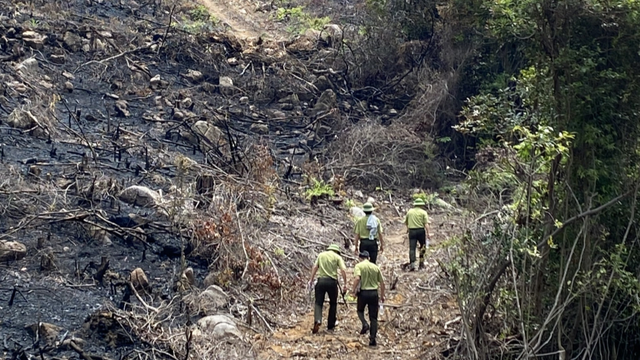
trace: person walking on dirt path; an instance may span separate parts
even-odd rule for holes
[[[378,327],[378,320],[379,302],[385,303],[385,286],[382,274],[378,266],[369,261],[370,254],[366,251],[359,252],[360,262],[354,267],[354,279],[352,289],[352,293],[357,294],[357,314],[362,324],[362,328],[359,334],[366,334],[369,330],[370,334],[370,339],[369,346],[377,346],[376,339]],[[364,313],[365,307],[368,307],[370,325],[365,321]]]
[[[357,254],[363,251],[367,251],[370,255],[370,262],[374,264],[377,262],[378,253],[382,253],[384,250],[384,242],[381,223],[379,219],[373,214],[374,208],[371,203],[364,203],[363,210],[366,215],[356,221],[354,230],[355,234],[355,253]]]
[[[430,239],[428,223],[428,215],[424,208],[426,204],[423,199],[416,199],[413,203],[414,207],[407,212],[404,221],[408,228],[409,240],[409,259],[410,257],[409,271],[413,271],[424,268],[424,259],[427,247],[428,248]],[[420,256],[419,267],[417,266],[416,259],[416,249],[419,245]]]
[[[328,330],[332,331],[336,325],[338,294],[338,268],[342,275],[344,285],[342,295],[344,298],[347,284],[345,263],[340,255],[340,250],[339,246],[335,244],[331,244],[326,250],[318,255],[311,272],[309,286],[312,286],[316,273],[318,276],[318,280],[315,286],[314,325],[312,331],[314,334],[318,332],[322,321],[322,313],[325,296],[327,293],[329,297]]]

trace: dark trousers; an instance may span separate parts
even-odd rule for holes
[[[373,240],[365,239],[360,239],[359,248],[360,252],[364,251],[368,251],[370,256],[369,260],[371,261],[369,262],[376,264],[377,257],[378,253],[378,246],[377,241]]]
[[[315,290],[314,322],[321,322],[322,318],[322,309],[326,293],[329,297],[329,302],[328,329],[332,329],[335,327],[337,310],[338,290],[338,283],[336,279],[326,277],[318,278]]]
[[[375,341],[377,333],[378,327],[378,321],[379,301],[378,290],[360,290],[357,301],[357,309],[358,315],[362,323],[363,327],[367,325],[364,319],[364,313],[365,307],[368,307],[369,314],[370,328],[370,340]]]
[[[420,263],[422,263],[424,259],[424,256],[426,248],[426,233],[424,227],[419,229],[410,229],[409,232],[410,254],[409,252],[410,260],[410,265],[413,266],[416,260],[416,249],[418,244],[420,244]]]

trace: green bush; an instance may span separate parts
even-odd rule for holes
[[[311,178],[311,187],[306,190],[305,194],[306,199],[311,200],[324,197],[329,197],[335,195],[334,191],[331,185],[326,183],[322,180],[319,180],[315,178]]]

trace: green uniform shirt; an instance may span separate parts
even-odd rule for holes
[[[360,290],[377,290],[380,284],[383,280],[381,272],[377,265],[373,264],[368,260],[364,260],[356,265],[354,269],[354,276],[360,278]]]
[[[318,271],[317,274],[319,278],[324,277],[329,277],[337,280],[338,274],[338,268],[346,270],[345,264],[342,258],[338,254],[333,251],[326,251],[319,254],[315,262],[318,267]]]
[[[425,228],[425,226],[429,221],[427,212],[421,208],[415,207],[408,211],[405,217],[404,223],[408,226],[409,229],[418,229]]]
[[[367,225],[368,215],[357,220],[355,224],[354,232],[359,235],[360,239],[369,239],[369,228],[368,230],[366,223]],[[382,229],[381,222],[379,221],[377,234],[376,235],[375,240],[379,239],[379,234],[382,234]]]

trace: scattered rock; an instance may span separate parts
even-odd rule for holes
[[[25,245],[21,243],[13,241],[0,241],[0,262],[16,260],[20,260],[26,255],[27,249]]]
[[[49,59],[50,59],[51,62],[57,64],[64,64],[66,59],[64,54],[59,55],[55,54],[51,54]]]
[[[219,78],[219,85],[220,93],[224,95],[230,96],[234,94],[235,90],[234,83],[233,85],[233,81],[230,77],[224,76]]]
[[[173,119],[180,121],[184,119],[185,118],[185,114],[181,111],[177,110],[175,110],[173,115]]]
[[[366,216],[366,215],[362,209],[354,206],[350,208],[350,213],[353,218],[356,219],[362,218],[362,217]]]
[[[132,285],[135,289],[137,291],[147,291],[148,288],[149,290],[149,282],[147,277],[143,270],[140,268],[136,268],[131,272],[130,276],[130,280]]]
[[[211,315],[203,318],[198,321],[197,324],[200,330],[206,335],[212,336],[216,339],[225,339],[230,340],[234,338],[241,338],[242,336],[233,319],[225,315]]]
[[[368,203],[370,203],[375,206],[376,202],[376,200],[372,197],[368,197],[367,200]]]
[[[128,104],[126,100],[116,100],[115,105],[116,115],[120,117],[128,117],[130,116],[130,112],[128,110]]]
[[[22,37],[24,42],[26,46],[39,50],[43,48],[46,37],[34,31],[26,31],[22,33]]]
[[[330,89],[326,89],[321,95],[314,107],[314,110],[317,114],[321,112],[325,112],[330,110],[336,107],[337,103],[336,102],[336,95],[334,91]]]
[[[286,119],[287,116],[286,115],[283,111],[277,110],[267,110],[267,114],[271,119],[276,120],[282,120]]]
[[[239,62],[237,58],[233,57],[228,59],[227,58],[227,63],[231,66],[235,66],[239,64]]]
[[[281,109],[284,110],[292,110],[294,109],[294,105],[291,103],[282,103],[281,105]]]
[[[10,127],[21,129],[25,130],[33,128],[37,126],[37,122],[34,116],[28,112],[17,108],[15,108],[8,116],[6,122]]]
[[[398,112],[396,109],[392,108],[388,111],[388,114],[391,116],[395,116],[399,113]]]
[[[69,50],[73,52],[76,52],[80,50],[82,46],[82,38],[81,38],[73,32],[68,31],[64,33],[63,39],[63,43],[65,47]]]
[[[122,191],[119,195],[119,199],[124,202],[135,206],[148,207],[152,207],[156,206],[160,203],[161,197],[159,193],[148,188],[147,187],[134,185],[127,188]]]
[[[25,327],[32,337],[36,339],[44,339],[47,345],[53,345],[62,329],[61,327],[48,323],[43,322],[39,322],[26,326]]]
[[[39,66],[38,62],[36,59],[32,57],[25,60],[20,63],[16,66],[16,70],[19,71],[24,74],[27,73],[34,73],[38,70]]]
[[[186,269],[185,269],[181,277],[182,278],[186,281],[186,283],[190,285],[190,286],[194,286],[195,284],[195,277],[193,268],[189,267]]]
[[[192,102],[191,98],[188,97],[184,99],[180,102],[180,107],[184,109],[189,109],[193,104],[193,100]]]
[[[211,94],[215,92],[217,90],[217,86],[213,84],[206,82],[205,82],[200,85],[201,90],[207,93]]]
[[[201,309],[205,310],[205,314],[209,310],[216,310],[222,308],[226,306],[228,302],[228,296],[223,289],[216,285],[209,285],[206,290],[202,292],[199,296],[200,304]]]
[[[160,87],[161,83],[161,79],[160,74],[158,74],[156,75],[150,79],[150,87],[153,89],[157,89]]]
[[[206,121],[199,121],[194,124],[193,129],[199,134],[207,139],[214,144],[218,143],[218,142],[222,136],[222,132],[219,128],[214,125],[209,123]],[[192,143],[197,143],[197,139],[193,139]]]
[[[64,85],[65,89],[66,90],[70,93],[73,92],[74,88],[74,86],[70,81],[66,81]]]
[[[74,80],[75,78],[75,76],[73,74],[66,71],[63,71],[62,74],[62,76],[69,80]]]
[[[30,165],[29,167],[28,174],[35,177],[39,177],[41,173],[41,169],[38,166],[34,165]]]
[[[324,27],[320,35],[320,39],[326,44],[331,47],[335,46],[340,45],[343,40],[343,32],[339,25],[335,24],[328,24],[324,26]]]
[[[198,83],[202,81],[204,77],[202,73],[200,71],[189,69],[186,74],[182,75],[193,83]]]
[[[257,123],[253,123],[250,127],[250,130],[258,134],[265,135],[269,134],[269,129],[268,125],[262,122],[255,122]]]
[[[244,96],[239,99],[239,104],[241,105],[245,105],[249,104],[249,98],[246,96]]]

